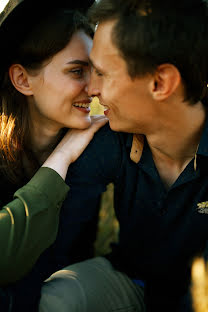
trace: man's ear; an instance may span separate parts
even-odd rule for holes
[[[181,82],[181,77],[180,73],[176,67],[174,65],[170,64],[163,64],[158,66],[155,72],[154,77],[154,82],[152,79],[151,92],[154,99],[154,100],[161,101],[166,99],[172,95],[176,90],[179,86]]]
[[[26,70],[22,65],[18,64],[12,64],[9,69],[9,73],[10,79],[14,87],[21,93],[27,96],[32,95],[33,93],[30,83],[29,76]]]

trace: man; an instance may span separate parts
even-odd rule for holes
[[[119,242],[108,257],[90,260],[70,267],[66,270],[54,275],[43,288],[43,292],[40,311],[53,311],[52,306],[47,310],[47,297],[54,303],[52,298],[56,295],[68,307],[69,311],[126,311],[191,311],[189,296],[191,261],[204,250],[208,236],[207,166],[208,160],[208,124],[206,115],[208,74],[207,53],[208,26],[207,19],[207,7],[205,1],[194,0],[190,1],[182,0],[177,3],[171,1],[101,0],[92,7],[90,14],[92,21],[98,24],[91,53],[92,75],[89,94],[99,97],[101,104],[105,106],[111,129],[118,132],[110,132],[106,126],[100,131],[71,171],[72,197],[77,198],[77,205],[83,209],[93,205],[93,198],[103,191],[107,183],[113,181],[115,185],[115,208],[120,226]],[[78,186],[83,186],[82,193],[78,198]],[[65,284],[66,296],[62,290],[61,283]]]

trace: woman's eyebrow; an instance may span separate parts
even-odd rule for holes
[[[77,64],[85,66],[89,66],[89,62],[81,60],[75,60],[67,62],[67,64]]]

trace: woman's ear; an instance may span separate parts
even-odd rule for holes
[[[155,70],[154,79],[154,83],[152,80],[152,95],[155,100],[160,101],[164,100],[168,98],[176,91],[179,86],[181,82],[181,77],[180,73],[176,67],[174,65],[170,64],[163,64],[159,66],[158,66],[156,72]]]
[[[30,85],[30,81],[28,73],[22,65],[18,64],[12,64],[9,69],[9,73],[10,79],[14,87],[21,93],[27,96],[33,95],[33,93],[32,89]]]

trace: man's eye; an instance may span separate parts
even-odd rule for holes
[[[101,74],[98,70],[95,70],[97,76],[102,76],[102,72]]]
[[[97,69],[92,67],[91,71],[94,72],[96,72],[94,73],[98,76],[102,76],[103,74],[97,70]]]

